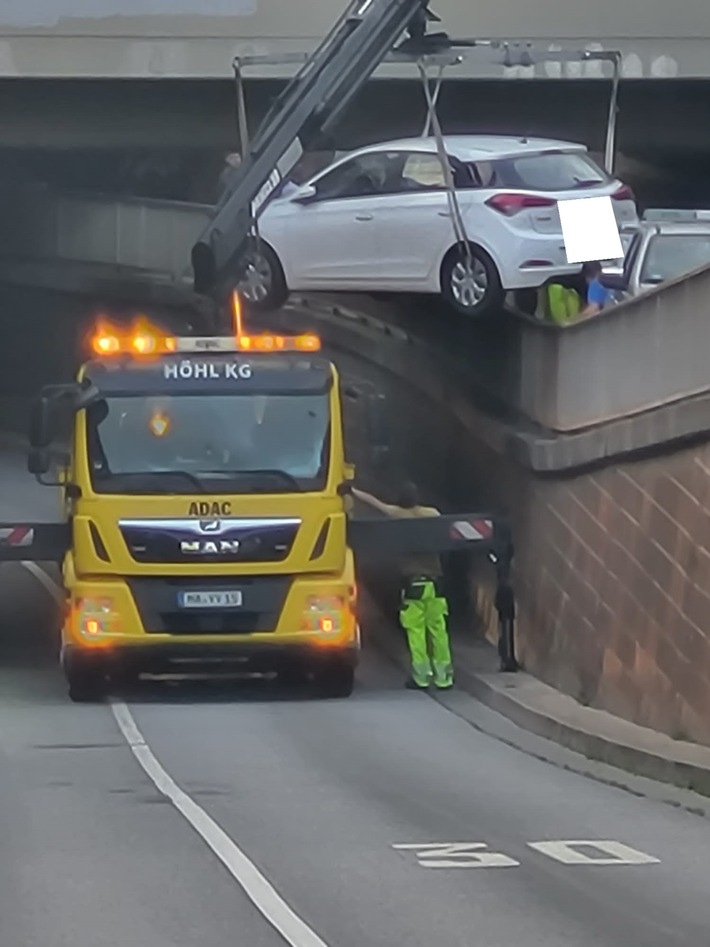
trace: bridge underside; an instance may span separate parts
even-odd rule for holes
[[[210,200],[224,151],[236,147],[234,95],[230,81],[88,81],[0,80],[0,108],[4,118],[0,135],[0,172],[4,180],[39,179],[58,186],[127,191],[179,199]],[[629,81],[622,85],[618,148],[624,157],[645,166],[640,178],[670,176],[677,180],[664,182],[664,199],[695,203],[710,200],[710,185],[703,180],[710,148],[710,82]],[[603,146],[609,88],[607,81],[451,81],[444,86],[440,109],[444,128],[451,132],[484,132],[549,135],[583,141],[597,151]],[[420,133],[425,117],[423,94],[417,81],[377,80],[365,88],[332,145],[342,150],[369,141]],[[256,123],[280,87],[279,81],[255,80],[248,87],[250,113]],[[644,180],[635,182],[643,198]]]

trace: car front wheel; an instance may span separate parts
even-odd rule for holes
[[[463,315],[479,317],[494,312],[502,307],[504,300],[504,292],[496,265],[488,254],[481,247],[471,246],[469,257],[460,246],[451,250],[442,264],[441,285],[442,296],[450,306]]]
[[[247,267],[243,278],[238,287],[243,297],[253,310],[266,312],[278,309],[285,303],[289,295],[283,268],[275,252],[267,244],[261,244],[258,249],[250,252],[247,258]]]

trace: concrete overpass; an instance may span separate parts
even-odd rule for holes
[[[289,0],[288,4],[267,0],[42,0],[5,0],[0,6],[0,75],[25,78],[156,79],[213,79],[229,77],[231,61],[236,54],[274,53],[312,47],[327,29],[342,5],[322,0]],[[534,41],[543,48],[562,45],[622,50],[629,78],[707,78],[710,74],[705,47],[710,35],[706,4],[701,0],[679,0],[674,5],[657,0],[629,0],[622,4],[607,0],[592,5],[578,0],[539,0],[534,4],[519,0],[472,4],[467,0],[440,0],[435,5],[450,34]],[[483,58],[473,58],[461,75],[512,78],[529,75],[524,70],[493,68]],[[583,68],[543,66],[536,73],[542,78],[595,78],[603,74],[592,65]]]
[[[313,48],[340,10],[341,1],[293,0],[283,4],[261,0],[129,0],[6,0],[0,4],[0,177],[4,180],[40,179],[61,187],[74,186],[187,200],[211,200],[223,153],[237,146],[231,62],[237,54],[276,53]],[[702,0],[680,0],[672,9],[659,1],[616,4],[609,0],[593,5],[547,0],[532,5],[516,0],[482,4],[474,9],[464,0],[441,0],[436,6],[451,34],[533,42],[536,50],[620,49],[624,58],[618,147],[625,156],[652,166],[654,174],[674,174],[682,184],[667,199],[695,205],[710,202],[704,171],[710,144],[710,100],[705,83],[710,74],[705,53],[710,34]],[[501,67],[483,50],[452,71],[439,103],[446,131],[539,134],[583,141],[594,150],[602,149],[609,89],[607,65],[545,62],[532,69]],[[346,149],[374,139],[415,134],[421,129],[426,109],[414,68],[389,66],[362,91],[333,144]],[[252,120],[257,122],[284,81],[283,69],[252,69],[247,95]],[[644,198],[645,183],[631,181]]]

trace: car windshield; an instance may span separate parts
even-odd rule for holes
[[[87,413],[89,452],[93,485],[98,492],[153,493],[230,493],[315,491],[325,487],[329,457],[329,402],[327,394],[282,395],[181,395],[170,397],[111,397],[91,407]]]
[[[640,283],[656,285],[680,277],[700,267],[710,264],[710,232],[693,234],[662,234],[655,236],[650,240],[640,279]]]
[[[593,160],[588,154],[579,152],[548,152],[477,162],[471,168],[481,188],[507,188],[542,191],[560,191],[579,190],[609,184],[611,179]]]

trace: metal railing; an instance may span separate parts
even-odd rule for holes
[[[178,282],[191,280],[190,254],[192,246],[215,211],[211,206],[170,201],[76,193],[54,193],[41,186],[3,195],[3,219],[0,223],[0,256],[56,262],[66,261],[99,264],[119,271],[132,269],[150,272],[163,279]]]

